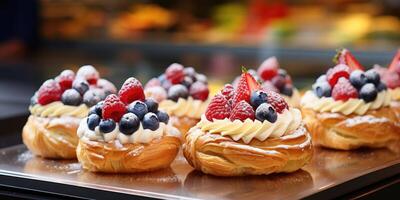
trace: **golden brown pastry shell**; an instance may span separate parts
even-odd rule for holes
[[[399,122],[400,124],[400,101],[392,101],[390,105],[393,110],[394,114],[395,113],[397,117],[397,122]]]
[[[256,139],[251,140],[249,144],[246,144],[240,140],[236,141],[227,136],[222,136],[219,134],[212,134],[207,132],[203,132],[200,128],[196,127],[192,128],[186,136],[186,140],[183,146],[183,152],[185,157],[191,166],[205,173],[220,176],[232,176],[255,175],[267,174],[283,172],[292,172],[297,170],[304,166],[311,159],[313,152],[310,135],[303,125],[292,133],[278,138],[269,138],[264,141],[260,141]]]
[[[182,136],[182,140],[184,141],[187,134],[189,130],[197,124],[200,120],[201,119],[197,119],[189,117],[183,116],[180,117],[176,116],[170,116],[170,120],[173,126],[176,127],[180,131]]]

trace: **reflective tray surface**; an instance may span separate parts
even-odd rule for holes
[[[346,151],[338,151],[316,148],[312,162],[299,171],[289,174],[276,174],[265,176],[251,176],[231,178],[216,177],[195,171],[187,163],[181,153],[169,169],[149,173],[129,174],[102,174],[83,171],[78,161],[47,160],[33,156],[24,145],[18,145],[0,150],[0,175],[13,177],[81,187],[118,193],[157,198],[176,199],[247,199],[295,199],[307,197],[329,191],[336,193],[339,186],[346,184],[357,186],[350,181],[358,178],[370,176],[369,179],[377,179],[371,174],[391,168],[391,172],[383,173],[387,176],[399,173],[400,165],[400,155],[385,149],[371,150],[363,150],[350,152]]]

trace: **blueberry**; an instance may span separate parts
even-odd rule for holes
[[[128,105],[128,112],[135,114],[141,121],[147,112],[148,114],[148,109],[146,104],[138,100],[133,102]]]
[[[350,77],[349,79],[351,83],[355,88],[359,89],[364,85],[367,83],[367,79],[364,73],[360,70],[356,70],[352,72],[351,71]]]
[[[281,92],[281,94],[291,97],[293,94],[293,87],[290,85],[285,85],[280,92]]]
[[[368,83],[373,83],[376,87],[379,84],[380,80],[380,75],[374,70],[367,70],[369,71],[365,72],[365,75]]]
[[[87,124],[89,129],[91,130],[95,130],[95,128],[99,125],[101,117],[96,114],[90,114],[88,118],[87,119]]]
[[[140,124],[140,120],[135,114],[131,113],[127,113],[123,115],[119,123],[119,131],[126,135],[130,135],[134,133],[139,128]]]
[[[167,90],[172,87],[172,83],[168,80],[164,80],[166,81],[162,81],[161,84],[162,87]]]
[[[262,122],[265,120],[270,121],[268,122],[274,123],[277,119],[277,114],[275,110],[270,104],[266,103],[262,103],[256,110],[255,116],[256,114],[256,119]]]
[[[105,101],[101,101],[99,102],[94,106],[91,107],[89,111],[89,115],[92,114],[96,114],[100,116],[101,119],[102,115],[102,110],[104,102]]]
[[[313,85],[313,90],[316,95],[321,98],[322,97],[330,97],[331,95],[331,88],[330,84],[326,81],[322,82],[318,82]]]
[[[182,85],[186,86],[188,89],[193,83],[193,79],[191,77],[187,76],[185,76],[182,82]]]
[[[142,123],[144,129],[149,129],[153,131],[157,130],[159,127],[159,120],[156,114],[154,113],[147,113],[144,117]]]
[[[322,82],[326,82],[327,80],[327,78],[325,74],[324,74],[320,76],[319,76],[316,81],[316,83]]]
[[[285,77],[280,76],[276,76],[272,78],[271,81],[273,85],[281,91],[285,85],[286,84],[286,80]]]
[[[74,89],[69,89],[63,92],[65,93],[62,94],[61,101],[66,105],[68,105],[77,106],[81,104],[82,100],[81,94],[76,90]]]
[[[197,74],[196,73],[193,67],[188,67],[184,68],[184,73],[186,76],[193,77]]]
[[[89,89],[83,96],[83,103],[90,107],[96,105],[97,103],[98,102],[105,98],[105,92],[103,90],[97,89]]]
[[[376,88],[374,84],[370,83],[366,84],[360,89],[360,98],[362,98],[366,103],[371,102],[375,100],[377,96],[378,93]]]
[[[287,71],[283,69],[279,69],[278,71],[278,75],[285,78],[287,75]]]
[[[166,75],[165,74],[161,74],[158,78],[161,83],[165,82],[166,80],[167,82]]]
[[[113,121],[115,120],[109,119],[101,119],[99,125],[99,130],[103,133],[107,133],[111,132],[115,129],[116,125],[117,124]]]
[[[252,93],[250,99],[250,104],[254,107],[252,108],[256,108],[263,103],[267,102],[267,95],[264,91],[258,90],[253,92]]]
[[[378,92],[380,92],[384,90],[387,90],[387,87],[385,83],[381,82],[380,82],[377,87],[376,87]]]
[[[76,90],[82,95],[87,91],[89,90],[89,83],[85,80],[81,78],[77,78],[79,79],[75,79],[72,84],[72,88]]]
[[[188,99],[187,98],[189,94],[189,93],[188,89],[184,86],[180,84],[176,84],[178,85],[173,85],[173,86],[169,88],[168,93],[168,99],[170,99],[174,101],[178,101],[179,97],[180,98]]]
[[[207,84],[207,77],[203,74],[196,74],[195,77],[196,81],[199,81]]]
[[[158,118],[160,122],[162,122],[166,124],[168,124],[169,120],[169,116],[166,112],[160,111],[159,111],[156,113]]]
[[[148,111],[149,112],[151,112],[156,113],[158,109],[158,104],[154,99],[150,98],[146,99],[144,103],[146,104]]]

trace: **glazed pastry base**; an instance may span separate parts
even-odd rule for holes
[[[185,157],[191,166],[205,173],[220,176],[233,176],[258,175],[285,172],[292,172],[297,170],[304,166],[311,159],[313,152],[310,135],[303,125],[289,135],[285,135],[279,138],[269,138],[264,141],[253,139],[248,145],[240,141],[235,141],[229,137],[218,134],[213,134],[203,131],[196,127],[191,129],[186,137],[186,141],[183,146],[183,152]]]
[[[39,117],[31,115],[28,120],[24,127],[22,136],[24,144],[36,155],[46,158],[57,159],[72,159],[76,158],[76,147],[78,143],[77,129],[79,125],[80,119],[71,117],[53,118],[47,118]]]
[[[196,119],[188,117],[185,117],[171,116],[170,119],[171,122],[174,127],[178,128],[181,133],[182,137],[182,139],[184,142],[188,131],[197,124],[200,120],[201,119]]]
[[[400,122],[400,101],[392,101],[390,105],[393,110],[395,113],[397,117],[398,121],[399,124]]]
[[[392,108],[388,107],[375,110],[369,111],[364,115],[343,115],[339,113],[330,113],[326,112],[320,113],[314,111],[310,109],[302,109],[303,119],[312,136],[314,144],[334,149],[347,150],[356,149],[362,147],[378,148],[383,147],[395,148],[400,138],[400,125],[397,123],[398,119]]]

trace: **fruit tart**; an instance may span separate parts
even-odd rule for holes
[[[169,119],[169,115],[165,112],[159,110],[157,102],[150,98],[146,99],[144,93],[141,83],[136,79],[132,77],[127,79],[117,94],[108,95],[104,101],[94,106],[88,115],[80,124],[77,133],[80,139],[78,145],[76,153],[79,161],[84,169],[93,172],[122,173],[127,173],[151,171],[163,168],[167,168],[175,158],[179,150],[181,143],[179,130],[173,126]]]
[[[54,79],[50,79],[44,82],[32,98],[29,109],[31,114],[23,129],[22,139],[24,143],[30,151],[39,156],[47,158],[60,159],[71,159],[76,158],[76,148],[78,141],[76,133],[78,127],[81,119],[85,117],[89,112],[89,108],[104,99],[107,94],[116,92],[115,86],[110,82],[104,79],[99,79],[99,74],[94,67],[87,65],[81,67],[76,74],[70,70],[65,70],[58,76]]]
[[[198,73],[191,67],[183,67],[181,64],[173,63],[166,69],[165,73],[156,78],[151,79],[146,85],[145,90],[146,96],[153,98],[160,103],[160,109],[166,111],[170,116],[171,123],[179,129],[182,134],[183,138],[189,129],[195,125],[196,123],[200,121],[201,116],[205,111],[209,102],[209,89],[206,76]]]
[[[292,80],[289,74],[285,70],[280,68],[278,61],[276,57],[270,57],[263,62],[260,66],[257,71],[251,69],[248,71],[258,82],[262,83],[260,88],[267,90],[271,90],[280,93],[285,99],[289,104],[291,106],[295,107],[299,107],[300,99],[300,94],[298,90],[293,86]],[[235,88],[240,78],[240,76],[235,79],[233,85]]]
[[[379,74],[374,70],[364,71],[363,68],[349,51],[345,49],[340,51],[337,57],[337,65],[329,70],[318,78],[313,86],[313,90],[306,92],[301,101],[302,111],[306,125],[313,137],[314,144],[335,149],[348,150],[363,147],[379,148],[380,147],[394,147],[400,136],[400,125],[396,123],[397,119],[396,115],[390,107],[390,101],[391,97],[386,86],[381,80]]]
[[[292,172],[301,168],[311,159],[313,150],[311,143],[311,136],[303,124],[301,113],[298,109],[289,106],[281,95],[273,91],[260,89],[260,85],[249,72],[243,72],[235,90],[229,84],[224,87],[221,92],[214,96],[200,122],[188,132],[183,148],[184,156],[192,167],[205,173],[220,176],[235,176],[268,174],[282,172]]]

